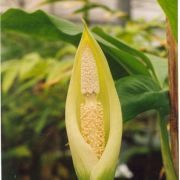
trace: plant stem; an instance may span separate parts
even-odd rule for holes
[[[178,158],[179,160],[178,153],[178,83],[177,56],[177,45],[172,33],[170,25],[168,19],[167,21],[167,37],[168,55],[168,61],[169,75],[169,79],[170,97],[170,104],[171,108],[170,113],[170,128],[171,146],[172,154],[174,165],[176,172],[177,176],[178,174]]]
[[[157,115],[159,116],[158,121],[159,121],[160,131],[161,147],[162,156],[163,160],[164,167],[166,175],[166,179],[169,180],[177,180],[177,178],[173,164],[169,143],[169,138],[167,128],[167,123],[164,118],[162,114]]]

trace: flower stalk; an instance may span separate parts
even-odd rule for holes
[[[163,161],[163,163],[166,175],[167,180],[177,180],[177,178],[173,164],[171,153],[171,152],[169,144],[169,138],[167,128],[167,123],[163,117],[163,113],[159,113],[158,118],[160,130],[161,149]]]

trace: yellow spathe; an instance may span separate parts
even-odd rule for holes
[[[120,150],[122,131],[122,119],[121,108],[119,100],[107,61],[100,47],[89,31],[86,25],[84,25],[84,31],[76,54],[66,102],[66,126],[69,143],[75,169],[79,180],[113,180]]]

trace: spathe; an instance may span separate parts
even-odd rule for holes
[[[122,117],[120,103],[110,71],[107,61],[100,47],[89,31],[86,25],[84,25],[84,29],[80,43],[76,54],[71,78],[67,96],[66,105],[66,126],[70,148],[76,173],[80,180],[109,180],[114,179],[115,170],[119,154],[121,142],[122,130]],[[103,108],[103,122],[105,141],[105,147],[101,156],[97,158],[97,155],[94,151],[91,145],[87,143],[81,132],[81,113],[80,109],[81,105],[85,102],[85,92],[83,95],[82,90],[81,65],[84,51],[87,46],[90,50],[94,59],[96,65],[98,77],[99,92],[93,92],[96,93],[96,101],[101,103]]]

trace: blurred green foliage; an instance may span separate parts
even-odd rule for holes
[[[122,27],[115,25],[112,27],[107,25],[104,27],[105,31],[110,33],[110,34],[115,36],[137,49],[141,50],[143,52],[147,52],[161,57],[165,57],[167,56],[165,34],[165,24],[159,21],[158,22],[158,18],[147,22],[143,19],[135,20],[133,21],[131,20],[126,23],[124,27]]]
[[[76,50],[74,46],[61,42],[50,42],[10,32],[2,34],[2,84],[2,147],[3,175],[4,179],[8,180],[14,177],[18,179],[29,178],[34,179],[76,179],[71,159],[65,130],[64,119],[64,113],[66,94],[74,56]],[[149,160],[155,163],[157,167],[155,174],[151,174],[154,170],[148,165],[144,167],[144,172],[148,172],[149,178],[158,177],[160,169],[162,165],[160,151],[160,144],[157,132],[157,124],[153,113],[145,114],[145,118],[141,114],[139,120],[132,121],[124,125],[124,133],[120,164],[127,163],[136,176],[136,170],[132,169],[138,164],[133,162],[133,157],[138,155],[145,156],[145,160]],[[103,26],[104,30],[136,48],[142,51],[154,54],[162,57],[166,56],[164,38],[164,26],[155,20],[148,23],[141,21],[129,21],[125,27],[115,26]],[[148,175],[142,172],[140,174],[143,178]],[[167,76],[162,75],[163,82]],[[157,158],[154,158],[153,153],[157,154]],[[10,174],[8,170],[12,170]]]
[[[29,168],[35,163],[39,163],[43,165],[39,167],[43,168],[45,164],[48,167],[55,166],[55,162],[59,159],[63,160],[69,157],[68,147],[64,145],[67,144],[67,138],[63,134],[65,133],[64,114],[64,109],[67,89],[69,77],[72,69],[72,65],[75,49],[73,46],[61,43],[53,44],[24,37],[19,35],[11,34],[13,40],[2,44],[4,49],[10,54],[4,52],[2,67],[1,66],[2,78],[2,157],[3,163],[8,164],[3,167],[3,177],[6,179],[11,179],[19,173],[22,177],[17,178],[22,178],[25,176],[30,176],[38,180],[38,173],[29,173],[30,169]],[[74,172],[67,173],[67,167],[72,166],[72,163],[65,166],[61,163],[57,162],[56,165],[59,173],[57,176],[67,179],[74,179],[69,176]],[[12,46],[14,39],[21,39],[20,46],[15,46],[19,53],[14,51],[14,46]],[[9,169],[14,169],[13,174],[9,174]],[[52,178],[51,172],[47,177]],[[8,55],[14,58],[12,59],[8,59]],[[25,170],[25,175],[20,172]],[[34,157],[37,154],[38,156],[35,160]],[[16,167],[18,161],[20,164]],[[63,167],[65,171],[61,171]],[[23,162],[22,167],[20,162]],[[62,168],[58,168],[59,165]],[[25,163],[24,158],[26,158]]]
[[[35,38],[33,38],[33,39],[27,36],[22,34],[18,34],[13,32],[3,32],[2,35],[2,53],[1,55],[2,61],[8,60],[21,58],[23,55],[33,52],[31,51],[35,51],[43,57],[45,58],[50,57],[57,57],[58,55],[58,51],[62,49],[60,48],[63,48],[65,43],[59,42],[53,42],[49,41],[49,42]]]

